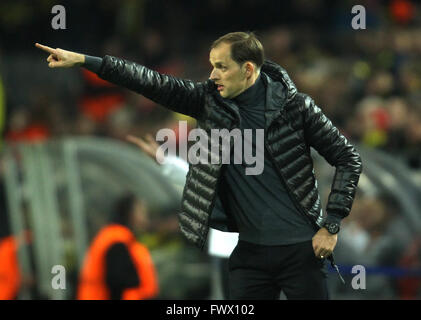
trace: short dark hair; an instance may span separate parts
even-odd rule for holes
[[[212,49],[216,47],[222,43],[226,43],[231,44],[231,58],[240,65],[247,61],[250,61],[256,64],[259,69],[263,65],[265,57],[264,56],[264,49],[261,43],[257,38],[253,32],[232,32],[222,36],[216,40],[212,43],[211,48]]]

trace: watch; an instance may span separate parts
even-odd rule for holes
[[[339,232],[340,228],[339,224],[335,223],[325,223],[323,226],[327,229],[330,234],[337,234]]]

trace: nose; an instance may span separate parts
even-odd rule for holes
[[[214,80],[218,80],[218,75],[216,69],[214,68],[211,73],[210,75],[210,79],[216,81]]]

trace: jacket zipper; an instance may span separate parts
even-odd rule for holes
[[[267,150],[269,155],[276,170],[280,178],[280,179],[288,193],[290,197],[296,206],[296,207],[301,214],[305,217],[305,221],[307,221],[312,227],[313,225],[311,220],[311,217],[303,211],[303,209],[301,205],[296,199],[292,191],[286,182],[286,180],[283,175],[281,171],[278,167],[278,165],[276,161],[272,155],[271,151],[267,143],[267,132],[268,132],[271,125],[270,125],[265,133],[265,142],[264,142],[266,150]]]

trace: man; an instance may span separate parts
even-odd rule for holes
[[[148,220],[144,205],[136,199],[134,195],[128,194],[117,200],[112,215],[110,223],[100,230],[93,240],[87,253],[81,271],[77,294],[77,299],[84,300],[137,300],[154,298],[158,292],[158,284],[155,269],[148,249],[137,241],[131,229],[147,228]]]
[[[328,295],[323,267],[324,260],[332,253],[336,243],[341,220],[349,214],[362,168],[361,158],[355,149],[307,95],[299,93],[285,71],[277,64],[264,60],[264,49],[253,33],[235,32],[220,37],[211,45],[210,60],[213,68],[208,81],[200,83],[179,79],[158,73],[138,64],[107,55],[102,59],[35,44],[40,48],[50,53],[47,59],[51,68],[82,65],[96,72],[101,78],[133,90],[170,109],[196,118],[199,126],[209,135],[213,129],[264,129],[264,144],[256,144],[254,139],[250,142],[254,154],[259,151],[264,157],[264,171],[259,175],[247,175],[245,163],[223,164],[221,160],[216,164],[208,163],[191,164],[187,175],[179,217],[181,231],[191,242],[203,249],[210,226],[223,231],[239,231],[239,242],[230,258],[229,290],[231,299],[277,299],[282,289],[288,299],[327,299]],[[327,206],[327,217],[323,214],[309,147],[316,149],[336,170]],[[217,199],[221,201],[224,211],[213,211]],[[223,146],[221,140],[219,146],[220,153]]]

